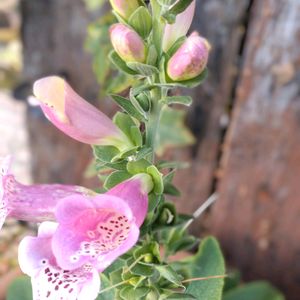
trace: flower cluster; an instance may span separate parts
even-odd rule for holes
[[[54,76],[43,78],[34,83],[33,94],[48,120],[64,133],[75,140],[92,145],[94,150],[95,160],[99,168],[110,168],[112,171],[103,184],[107,191],[102,194],[77,186],[49,184],[25,185],[17,181],[10,170],[11,158],[7,157],[2,161],[0,179],[0,227],[7,216],[31,222],[41,223],[36,237],[25,237],[21,242],[19,248],[19,261],[22,271],[31,277],[34,300],[55,299],[64,300],[94,300],[100,291],[100,273],[104,271],[117,259],[136,245],[144,232],[147,237],[140,244],[139,251],[133,253],[139,257],[121,277],[143,259],[145,263],[157,263],[156,272],[167,273],[171,270],[161,263],[159,251],[156,246],[157,238],[154,231],[160,228],[179,225],[174,204],[165,201],[164,193],[176,194],[177,190],[172,184],[173,170],[168,174],[163,173],[164,166],[154,160],[160,117],[163,106],[178,102],[187,103],[185,99],[168,97],[168,90],[178,86],[190,86],[201,83],[206,68],[210,47],[208,42],[196,32],[186,38],[195,10],[195,1],[188,1],[189,5],[182,10],[182,0],[170,1],[170,5],[163,5],[158,9],[154,7],[150,10],[140,1],[110,0],[119,23],[112,25],[110,29],[110,40],[114,49],[111,56],[112,61],[123,71],[144,81],[144,85],[138,85],[130,90],[130,99],[115,95],[111,95],[125,112],[118,112],[113,121],[77,94],[64,79]],[[136,293],[139,284],[149,277],[149,284],[142,288],[144,294],[149,293],[154,300],[161,284],[162,293],[175,287],[174,283],[182,286],[175,275],[167,276],[161,281],[157,280],[157,289],[150,286],[153,282],[151,276],[158,278],[152,270],[136,271],[128,281],[131,285],[123,288],[123,293]],[[195,242],[184,229],[171,233],[177,236],[164,246],[166,252],[189,246]],[[146,269],[153,266],[141,266]]]
[[[24,185],[18,182],[10,171],[11,158],[7,157],[2,161],[1,170],[1,190],[0,225],[2,226],[7,216],[31,222],[41,223],[37,237],[26,237],[21,241],[19,249],[19,261],[21,269],[32,278],[32,282],[34,299],[95,299],[100,289],[100,281],[98,273],[103,271],[107,267],[118,257],[128,251],[137,242],[139,235],[139,228],[142,224],[146,216],[148,207],[148,194],[153,186],[151,177],[147,174],[138,174],[117,185],[104,194],[99,194],[82,187],[57,184]],[[117,145],[121,145],[120,141],[124,138],[123,134],[110,119],[77,95],[65,81],[57,77],[50,77],[38,80],[34,86],[34,94],[45,114],[57,127],[70,136],[82,142]]]

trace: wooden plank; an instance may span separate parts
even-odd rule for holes
[[[197,2],[196,16],[193,25],[193,29],[198,31],[209,40],[212,45],[212,50],[209,63],[209,76],[205,83],[193,91],[194,105],[189,111],[188,122],[197,139],[196,145],[191,149],[177,151],[174,157],[188,160],[191,164],[191,168],[182,171],[177,175],[176,180],[182,192],[182,198],[175,200],[180,211],[187,213],[192,213],[210,194],[213,188],[213,184],[215,179],[215,172],[218,165],[218,155],[220,148],[222,129],[220,125],[221,119],[227,114],[226,110],[231,98],[231,93],[234,86],[237,73],[237,68],[239,61],[238,56],[242,38],[244,33],[244,22],[250,1],[246,0],[223,1],[221,0],[204,0]],[[192,227],[193,233],[200,234],[199,222],[196,222]]]
[[[271,280],[285,291],[291,300],[299,299],[300,289],[300,243],[300,204],[299,200],[300,190],[300,136],[299,132],[300,100],[300,79],[299,75],[300,63],[300,2],[296,0],[257,0],[254,5],[251,24],[246,46],[245,61],[242,78],[240,82],[232,124],[226,140],[225,153],[222,163],[223,169],[219,188],[220,200],[214,208],[212,216],[213,230],[221,240],[230,262],[242,269],[249,279],[265,278]]]

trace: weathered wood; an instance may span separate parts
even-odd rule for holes
[[[193,91],[194,105],[189,111],[188,122],[197,139],[197,143],[192,149],[184,151],[184,154],[178,154],[181,158],[189,160],[191,164],[191,168],[179,172],[177,176],[177,182],[182,192],[182,198],[177,200],[179,210],[188,213],[193,212],[210,194],[213,188],[218,162],[218,157],[222,132],[221,119],[227,115],[226,109],[231,100],[231,93],[234,86],[239,60],[239,51],[244,31],[243,25],[247,14],[247,10],[250,2],[249,0],[236,0],[232,1],[214,0],[205,0],[197,2],[196,16],[193,25],[193,29],[198,31],[209,40],[212,46],[212,50],[209,63],[209,76],[205,83]],[[194,233],[199,234],[200,232],[199,222],[195,222],[192,228]]]
[[[86,28],[93,18],[86,10],[82,0],[21,0],[22,20],[22,34],[24,61],[23,80],[28,83],[28,89],[31,89],[32,82],[40,77],[56,74],[65,76],[79,94],[95,103],[97,98],[99,89],[92,71],[91,57],[84,51],[84,43],[86,36]],[[89,146],[74,141],[60,132],[42,116],[38,109],[30,108],[28,114],[28,126],[33,156],[33,176],[36,181],[49,182],[55,181],[73,183],[78,183],[82,181],[82,174],[88,162],[91,152]]]
[[[296,0],[257,0],[254,5],[251,23],[246,44],[245,62],[238,92],[232,123],[226,140],[225,153],[222,163],[223,169],[219,188],[220,200],[213,209],[212,219],[213,231],[220,239],[230,262],[241,268],[248,279],[261,278],[270,279],[287,293],[290,300],[299,300],[300,288],[300,243],[300,205],[299,201],[300,189],[299,179],[300,175],[300,137],[299,133],[300,99],[300,2]]]

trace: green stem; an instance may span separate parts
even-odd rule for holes
[[[152,96],[152,106],[151,113],[149,117],[149,119],[146,125],[146,145],[151,148],[152,148],[153,152],[152,161],[154,161],[155,151],[157,147],[157,143],[158,133],[161,116],[162,109],[162,105],[160,101],[161,96],[161,92],[160,89],[156,89],[151,92]]]

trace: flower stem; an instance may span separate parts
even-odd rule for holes
[[[225,278],[229,275],[223,274],[225,275],[219,275],[211,276],[203,277],[193,278],[187,279],[182,281],[182,283],[186,283],[196,281],[201,281],[213,279],[220,279]]]

